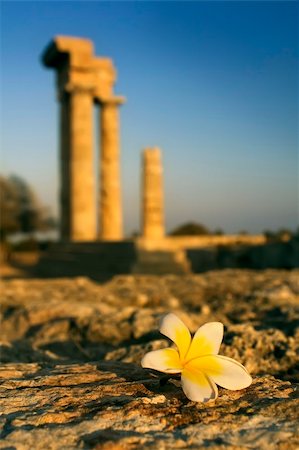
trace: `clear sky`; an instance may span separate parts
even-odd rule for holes
[[[168,229],[187,221],[198,221],[213,229],[220,227],[229,233],[245,229],[254,232],[285,227],[296,229],[298,222],[298,1],[151,2],[53,1],[1,1],[2,118],[2,173],[16,173],[30,181],[44,203],[57,210],[58,174],[58,107],[55,99],[54,72],[41,66],[40,55],[53,36],[61,34],[93,39],[97,56],[111,56],[118,70],[118,80],[114,92],[127,96],[127,102],[121,109],[121,137],[124,217],[126,233],[139,229],[140,189],[140,153],[144,147],[159,146],[164,154],[166,223]]]

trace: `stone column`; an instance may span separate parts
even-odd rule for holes
[[[165,234],[164,227],[164,210],[163,187],[163,174],[160,148],[148,148],[143,151],[142,171],[143,185],[142,225],[142,237],[149,240],[157,240],[163,238]]]
[[[75,241],[91,241],[96,239],[96,206],[94,181],[93,134],[93,102],[95,83],[93,56],[93,46],[91,41],[84,39],[62,36],[58,36],[49,44],[44,53],[42,59],[45,66],[56,69],[58,94],[60,102],[60,204],[61,236],[64,240]]]
[[[61,224],[62,238],[67,240],[76,241],[92,241],[96,239],[96,207],[94,177],[93,144],[93,98],[90,90],[81,88],[77,86],[68,87],[68,92],[65,92],[61,103],[61,220]]]
[[[121,240],[123,236],[121,187],[120,172],[119,126],[118,108],[125,100],[121,97],[111,97],[100,101],[101,108],[100,115],[100,141],[101,145],[100,154],[100,217],[99,238],[102,240]]]
[[[60,228],[60,237],[64,240],[69,240],[71,236],[71,210],[70,197],[71,193],[70,174],[70,101],[69,94],[64,92],[60,95],[59,114],[59,151],[60,149],[59,160],[60,163],[59,168],[59,190],[60,188],[59,197],[59,206]]]

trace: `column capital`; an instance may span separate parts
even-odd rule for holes
[[[112,97],[102,98],[97,98],[96,100],[100,105],[101,106],[120,106],[126,102],[126,98],[123,96],[110,96]]]
[[[73,83],[67,83],[63,88],[62,90],[67,93],[82,93],[82,92],[86,93],[90,93],[90,95],[93,95],[94,91],[94,86],[90,85],[79,84]]]
[[[92,86],[86,86],[77,84],[75,84],[68,83],[63,86],[58,87],[57,92],[57,101],[63,101],[65,97],[66,96],[79,93],[84,93],[89,94],[92,98],[93,96],[94,90]]]

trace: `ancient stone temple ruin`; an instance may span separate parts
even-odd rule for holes
[[[185,273],[190,271],[230,266],[236,262],[225,254],[225,248],[232,245],[256,245],[258,254],[260,244],[264,243],[264,236],[219,236],[215,235],[171,237],[165,235],[164,212],[163,177],[161,154],[159,148],[146,148],[142,153],[141,182],[141,236],[135,239],[124,239],[121,197],[120,152],[119,131],[119,108],[125,101],[124,97],[116,95],[113,90],[116,79],[116,71],[111,59],[95,56],[91,40],[72,37],[58,36],[52,40],[43,53],[42,60],[44,65],[56,70],[57,97],[59,102],[60,176],[60,209],[61,239],[43,258],[41,265],[41,272],[54,275],[87,275],[97,279],[103,279],[117,273]],[[99,143],[97,143],[99,156],[94,154],[94,126],[98,127]],[[98,123],[94,124],[94,108],[98,108]],[[247,254],[245,249],[243,260],[256,258]],[[99,167],[95,167],[94,160],[99,160]],[[241,251],[237,247],[237,257]]]
[[[124,97],[116,96],[113,91],[113,86],[116,80],[116,71],[111,60],[95,56],[92,42],[86,39],[71,37],[58,36],[47,47],[42,58],[45,66],[56,70],[57,92],[60,108],[60,202],[61,236],[63,240],[75,242],[81,241],[110,240],[119,240],[123,239],[120,168],[119,129],[119,108],[125,101]],[[94,103],[100,109],[99,113],[100,157],[100,165],[99,169],[100,181],[99,205],[97,205],[96,182],[94,167],[94,144],[93,140],[94,132],[93,117]],[[99,209],[101,217],[96,217]]]

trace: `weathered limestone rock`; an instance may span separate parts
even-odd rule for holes
[[[85,361],[110,358],[138,364],[144,352],[153,346],[162,348],[167,342],[158,331],[158,324],[161,317],[171,311],[179,315],[193,332],[203,323],[215,320],[223,322],[226,328],[222,350],[223,354],[234,358],[247,365],[252,374],[264,375],[269,374],[289,380],[298,381],[299,347],[299,297],[298,270],[289,272],[273,270],[261,272],[238,270],[228,270],[200,275],[136,276],[119,276],[102,285],[84,278],[53,280],[10,280],[1,283],[1,333],[2,345],[1,358],[3,362],[17,361],[28,362],[73,359]]]
[[[1,282],[1,329],[0,416],[1,434],[0,449],[32,450],[55,449],[160,449],[191,448],[236,449],[255,448],[265,450],[296,450],[299,444],[298,427],[299,300],[299,271],[278,271],[227,270],[206,273],[201,275],[167,276],[119,276],[104,284],[99,284],[84,278],[52,280],[17,279]],[[158,324],[162,316],[172,310],[184,320],[193,333],[204,322],[219,320],[225,324],[224,340],[219,352],[244,363],[254,378],[252,386],[242,391],[219,390],[219,399],[204,405],[191,402],[184,396],[178,379],[166,381],[139,366],[141,359],[146,352],[169,346],[168,340],[158,332]]]
[[[94,72],[93,61],[93,46],[90,40],[59,36],[48,46],[43,56],[43,61],[46,66],[57,69],[57,77],[58,97],[60,101],[60,154],[61,164],[60,171],[61,185],[60,204],[61,226],[61,235],[63,239],[74,241],[85,241],[94,240],[96,236],[95,190],[93,168],[93,127],[92,123],[93,111]]]
[[[132,449],[156,449],[197,448],[209,447],[215,449],[228,448],[233,449],[248,448],[294,450],[299,447],[297,424],[299,407],[298,394],[290,383],[281,381],[271,377],[256,377],[251,387],[240,391],[226,391],[220,388],[220,398],[205,405],[188,401],[175,381],[161,384],[159,379],[150,372],[132,364],[99,361],[86,364],[4,364],[0,371],[1,383],[0,387],[2,414],[1,422],[2,428],[0,449],[15,448],[19,450],[70,449],[78,448],[115,450]]]
[[[142,175],[143,179],[143,189],[142,234],[143,238],[154,241],[159,240],[164,237],[164,211],[163,188],[162,165],[160,148],[146,148],[143,153],[142,167],[143,171]]]

